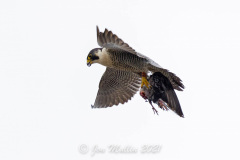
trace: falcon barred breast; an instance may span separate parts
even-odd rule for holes
[[[151,87],[147,79],[147,75],[149,72],[152,73],[159,72],[167,78],[170,82],[173,88],[177,90],[181,91],[185,88],[180,78],[173,73],[165,69],[160,66],[155,62],[149,58],[137,52],[126,43],[117,36],[110,31],[106,29],[104,32],[100,32],[97,25],[97,39],[98,45],[102,48],[96,48],[91,50],[87,57],[87,65],[90,67],[93,63],[98,63],[104,66],[106,66],[106,70],[101,79],[99,84],[99,88],[95,102],[92,108],[101,108],[110,107],[114,105],[123,104],[132,98],[136,93],[141,88],[146,86],[147,88]]]

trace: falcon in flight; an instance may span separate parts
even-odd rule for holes
[[[99,84],[99,88],[95,102],[92,108],[103,108],[110,107],[114,105],[123,104],[132,98],[140,88],[146,87],[148,89],[152,88],[147,79],[147,77],[149,72],[153,74],[156,72],[160,72],[169,82],[173,89],[181,91],[184,89],[181,79],[171,72],[163,68],[155,62],[149,58],[137,52],[121,39],[106,28],[104,32],[100,32],[97,26],[97,39],[98,45],[102,48],[95,48],[90,51],[87,57],[87,65],[90,67],[93,63],[98,63],[104,66],[106,66],[106,70],[103,75],[101,79]]]

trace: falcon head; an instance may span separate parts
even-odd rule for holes
[[[102,48],[96,48],[92,49],[89,53],[87,57],[87,64],[90,68],[91,64],[96,63],[98,62],[99,58],[99,53],[102,52]]]
[[[87,64],[90,68],[91,64],[96,63],[98,63],[104,66],[111,67],[112,65],[112,61],[109,54],[108,53],[107,49],[105,48],[94,48],[96,49],[92,49],[88,55],[87,58]]]

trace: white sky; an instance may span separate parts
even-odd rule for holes
[[[55,0],[27,1],[1,0],[0,6],[0,159],[4,160],[17,159],[33,160],[52,159],[64,160],[101,159],[107,160],[120,159],[160,159],[165,160],[174,159],[183,160],[222,159],[239,159],[240,127],[239,83],[240,79],[239,73],[240,35],[240,11],[238,1],[217,1],[212,0],[194,1],[149,1],[137,0],[133,1],[121,0],[115,1],[107,0],[103,1]],[[87,55],[92,48],[98,47],[96,39],[96,24],[102,32],[105,27],[111,30],[137,51],[153,59],[162,66],[177,74],[183,81],[186,87],[185,92],[177,92],[185,117],[184,120],[171,112],[165,112],[159,109],[159,116],[154,115],[150,105],[143,100],[137,93],[131,101],[126,104],[104,109],[91,109],[90,105],[94,103],[98,88],[98,84],[105,68],[97,64],[87,68],[86,61]],[[138,149],[138,153],[129,154],[118,153],[109,153],[108,145],[130,146]],[[162,150],[158,153],[141,154],[140,150],[143,145],[158,145]],[[90,156],[94,146],[105,149],[105,153]],[[79,148],[83,143],[88,147],[89,153],[81,154]]]

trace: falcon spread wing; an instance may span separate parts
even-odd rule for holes
[[[102,34],[102,32],[99,32],[99,29],[97,25],[97,41],[99,45],[99,46],[107,48],[116,49],[120,49],[136,55],[137,55],[136,51],[133,49],[126,43],[116,35],[106,29],[105,30]]]
[[[141,82],[141,76],[138,74],[133,72],[129,72],[115,69],[107,67],[105,72],[102,77],[99,85],[99,89],[97,95],[93,108],[101,108],[110,107],[114,105],[118,105],[120,103],[124,104],[126,102],[132,98],[136,93],[139,89]]]

